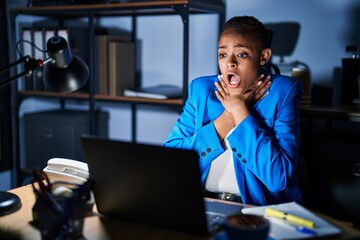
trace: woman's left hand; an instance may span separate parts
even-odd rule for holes
[[[256,102],[262,99],[269,93],[268,89],[270,88],[271,84],[271,76],[269,75],[265,77],[265,75],[263,74],[261,74],[258,79],[258,81],[253,85],[255,85],[254,90],[255,91],[252,99],[250,102],[250,107],[254,106]],[[262,83],[259,83],[260,82]]]

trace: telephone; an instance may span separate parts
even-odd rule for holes
[[[47,166],[43,170],[48,176],[51,182],[58,181],[70,182],[73,183],[82,184],[88,180],[89,176],[89,172],[87,163],[82,162],[74,160],[63,158],[53,158],[47,161]]]

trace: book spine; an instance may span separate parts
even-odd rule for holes
[[[116,66],[117,61],[116,52],[116,42],[109,42],[108,45],[108,51],[109,75],[109,95],[112,96],[116,96],[116,90],[115,92],[116,86],[116,77],[117,79]]]
[[[97,93],[101,95],[109,95],[109,87],[108,66],[108,36],[106,35],[99,35],[95,37],[95,58],[96,64],[95,75],[95,79],[96,93]]]
[[[134,44],[130,42],[109,42],[109,86],[110,88],[108,93],[112,96],[122,96],[124,93],[124,89],[134,87],[135,68],[134,63]]]

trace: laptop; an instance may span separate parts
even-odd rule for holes
[[[124,142],[124,141],[86,136],[82,136],[82,143],[84,156],[89,168],[90,178],[95,181],[94,192],[95,201],[99,212],[107,216],[156,226],[164,228],[202,235],[213,234],[227,215],[240,212],[242,206],[204,198],[200,178],[200,172],[197,152],[190,150],[178,149],[146,144]]]

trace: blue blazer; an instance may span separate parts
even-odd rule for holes
[[[251,115],[243,120],[228,137],[233,156],[236,178],[243,203],[258,205],[265,205],[293,201],[302,202],[302,197],[295,173],[298,159],[300,130],[299,113],[299,104],[303,90],[300,82],[288,76],[272,75],[272,84],[266,97],[256,103],[251,111]],[[218,138],[213,122],[225,110],[215,94],[215,82],[219,80],[216,75],[197,78],[189,84],[188,98],[180,116],[163,146],[196,150],[199,155],[199,161],[203,185],[204,186],[212,161],[225,151],[222,144]]]

